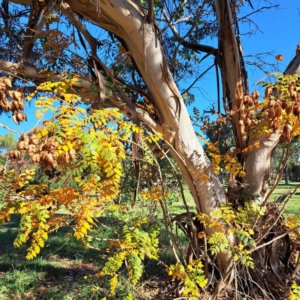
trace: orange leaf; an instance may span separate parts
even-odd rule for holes
[[[275,59],[279,61],[283,61],[283,55],[280,54],[276,56],[275,55]]]

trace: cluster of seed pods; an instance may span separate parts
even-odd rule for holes
[[[265,93],[265,98],[269,99],[268,105],[265,113],[265,117],[269,119],[268,125],[269,129],[272,129],[275,133],[281,126],[279,120],[285,110],[286,116],[293,115],[298,118],[298,121],[300,121],[300,98],[297,91],[294,86],[290,84],[287,91],[280,99],[276,99],[273,95],[273,91],[271,87],[266,88]],[[292,137],[291,138],[291,133],[293,128],[292,124],[287,120],[282,125],[282,133],[280,139],[281,144],[286,141],[290,141]],[[282,97],[287,96],[284,98]]]
[[[27,117],[25,113],[23,111],[25,106],[24,105],[24,93],[19,91],[9,90],[12,86],[11,81],[7,78],[0,78],[0,107],[3,111],[8,112],[12,112],[12,117],[13,121],[17,124],[21,123],[19,122],[27,121]]]
[[[10,150],[8,153],[9,158],[12,160],[16,160],[20,159],[21,155],[27,153],[31,158],[34,163],[41,165],[45,169],[52,169],[56,167],[58,163],[67,163],[76,157],[76,152],[73,148],[67,151],[58,156],[56,154],[59,144],[54,137],[46,138],[40,141],[35,134],[28,136],[23,134],[20,138],[18,144],[18,149]]]

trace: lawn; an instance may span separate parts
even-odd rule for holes
[[[37,258],[31,261],[26,260],[26,245],[17,250],[12,246],[17,233],[19,221],[18,216],[13,216],[11,221],[0,226],[0,300],[22,299],[47,299],[52,300],[83,299],[102,299],[109,296],[109,284],[108,279],[89,276],[98,273],[106,260],[105,245],[99,242],[95,246],[103,249],[103,253],[90,249],[86,250],[71,236],[69,229],[63,228],[50,236],[45,247]],[[145,264],[145,273],[140,284],[136,287],[131,284],[126,275],[125,266],[120,273],[121,282],[117,287],[117,292],[114,299],[124,299],[130,291],[135,299],[171,299],[170,294],[175,287],[166,273],[164,268],[155,261],[147,260]],[[160,237],[161,260],[167,263],[174,262],[164,230],[162,229]],[[300,214],[300,191],[293,196],[286,209],[286,214]],[[170,215],[184,211],[184,206],[174,193],[169,199]],[[272,195],[272,199],[276,199],[287,189],[293,190],[298,183],[292,183],[287,187],[282,181]],[[141,206],[135,207],[139,215],[144,216],[148,208]],[[193,200],[190,194],[186,193],[186,200],[191,209],[193,208]],[[156,212],[153,217],[162,227],[162,215]],[[109,231],[103,229],[98,233],[102,237],[109,237]],[[179,239],[184,248],[185,238],[179,230]],[[102,218],[101,222],[107,224],[112,221],[108,218]]]

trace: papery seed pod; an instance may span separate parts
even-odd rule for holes
[[[273,126],[273,121],[271,119],[268,123],[268,127],[270,130]]]
[[[284,143],[285,139],[283,135],[281,135],[279,141],[281,144]]]
[[[0,101],[6,99],[6,96],[4,92],[0,91]]]
[[[37,152],[36,154],[32,154],[31,156],[32,160],[35,164],[38,164],[40,161],[40,156]]]
[[[0,102],[0,107],[6,112],[10,111],[11,109],[11,102],[7,101],[6,99],[2,99]]]
[[[201,126],[200,129],[204,132],[206,132],[207,129],[205,125],[203,126]]]
[[[291,132],[293,128],[293,126],[289,123],[286,124],[287,130],[287,131]]]
[[[42,145],[40,146],[42,146],[41,150],[44,151],[49,152],[51,144],[51,141],[48,139],[46,139]]]
[[[30,144],[28,147],[28,153],[34,153],[32,154],[37,153],[38,150],[36,145]]]
[[[13,155],[13,150],[9,150],[8,153],[8,157],[11,159],[13,159],[14,153]]]
[[[12,87],[12,84],[10,79],[6,78],[0,78],[0,91],[6,91],[7,89]]]
[[[240,118],[241,120],[245,120],[246,118],[247,113],[246,112],[244,109],[240,109]]]
[[[46,157],[46,160],[51,167],[53,168],[57,166],[57,158],[55,154],[49,153],[48,153]]]
[[[45,162],[47,157],[48,152],[46,151],[42,151],[38,154],[40,155],[40,160],[41,162]]]
[[[22,92],[16,91],[12,91],[12,98],[17,101],[19,102],[23,100],[24,98],[24,93]]]
[[[272,108],[273,107],[276,105],[276,101],[274,100],[270,100],[268,106]]]
[[[285,109],[286,113],[289,114],[293,111],[293,105],[292,104],[288,104]]]
[[[256,125],[258,124],[258,120],[255,118],[253,118],[252,121],[253,124]]]
[[[33,145],[38,145],[39,141],[36,135],[34,134],[33,133],[30,137],[30,143],[35,144]]]
[[[243,100],[244,99],[238,98],[236,101],[236,105],[239,109],[241,107]]]
[[[291,140],[291,133],[289,131],[285,133],[285,139],[289,141]]]
[[[12,111],[12,103],[9,101],[7,101],[6,108],[7,106],[7,111]]]
[[[282,101],[278,99],[277,101],[276,99],[276,105],[280,106],[281,108],[282,104]]]
[[[279,129],[280,125],[278,120],[276,117],[273,121],[273,127],[275,131]]]
[[[19,106],[19,110],[24,110],[25,107],[24,102],[25,101],[22,100],[18,101]]]
[[[281,104],[282,109],[285,109],[287,106],[287,101],[286,100],[282,100],[282,106]]]
[[[20,121],[20,122],[27,121],[27,115],[23,112],[18,112],[17,116]]]
[[[254,91],[253,90],[252,95],[253,100],[256,99],[258,99],[260,95],[258,91]]]
[[[227,114],[226,116],[226,120],[229,121],[233,120],[232,119],[231,116]]]
[[[17,124],[19,124],[19,119],[17,117],[18,112],[16,111],[15,110],[12,116],[13,121]]]
[[[24,141],[20,141],[18,144],[18,150],[28,150],[28,146]]]
[[[16,149],[12,150],[13,152],[13,158],[17,160],[19,160],[21,156],[20,152],[17,150]]]
[[[299,116],[298,115],[300,111],[300,106],[297,104],[293,106],[293,113],[295,116]]]
[[[251,111],[248,111],[247,117],[250,118],[250,119],[254,117],[255,113],[253,110],[249,110]]]
[[[265,97],[268,98],[272,95],[273,91],[274,90],[270,87],[267,87],[265,90]]]
[[[75,149],[70,149],[69,151],[70,159],[72,159],[72,160],[76,158],[76,153]]]
[[[67,162],[65,163],[69,163],[70,157],[69,153],[67,152],[63,152],[65,153],[62,153],[61,157],[62,161]]]
[[[259,103],[258,99],[253,99],[253,103],[256,107]]]
[[[290,84],[289,83],[288,89],[290,96],[291,96],[294,90],[294,85]]]
[[[272,107],[270,110],[269,108],[268,114],[268,118],[274,118],[275,116],[275,111]]]
[[[279,117],[282,115],[282,109],[279,105],[276,109],[276,116]]]
[[[17,101],[12,101],[11,104],[12,102],[11,107],[12,105],[12,111],[18,111],[19,109],[19,102]]]
[[[245,124],[245,125],[249,127],[252,123],[251,119],[247,118],[246,117]]]
[[[248,96],[250,95],[245,95],[244,98],[244,102],[245,106],[249,106],[253,105],[253,101],[252,97]]]
[[[293,91],[290,96],[292,100],[296,102],[298,97],[298,92],[297,91]]]

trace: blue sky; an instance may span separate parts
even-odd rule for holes
[[[278,0],[279,7],[264,10],[250,16],[250,19],[255,23],[244,23],[240,25],[241,36],[244,55],[253,55],[257,53],[265,53],[269,52],[273,54],[263,57],[269,64],[275,64],[276,71],[283,72],[288,64],[295,55],[296,45],[300,43],[300,36],[299,32],[300,26],[300,17],[299,13],[300,5],[300,1],[292,0],[288,1]],[[197,101],[189,107],[190,112],[195,105],[199,110],[208,109],[212,104],[216,105],[217,101],[216,84],[216,78],[213,70],[195,85],[194,91]],[[26,111],[29,121],[16,126],[10,117],[2,115],[0,121],[10,127],[20,132],[25,132],[32,127],[36,120],[34,113],[34,102],[30,106],[26,102]],[[250,91],[260,88],[256,84],[259,80],[263,80],[266,76],[263,72],[256,68],[252,67],[247,67],[249,78]],[[251,0],[255,8],[268,5],[267,1],[255,0]],[[242,12],[239,16],[240,18],[254,11],[247,5],[245,5]],[[284,58],[283,62],[278,62],[274,57],[279,54],[283,54]],[[217,46],[217,40],[206,40],[207,44]],[[204,69],[210,65],[209,61],[199,67]],[[9,132],[1,127],[0,127],[0,134],[5,134]],[[186,84],[188,87],[189,83],[187,80]],[[251,32],[251,34],[245,34]]]

